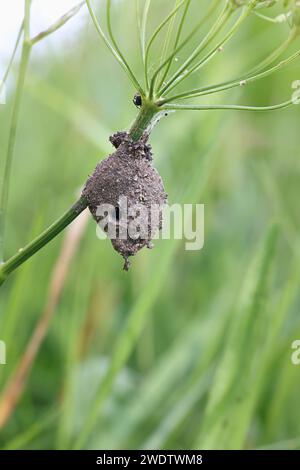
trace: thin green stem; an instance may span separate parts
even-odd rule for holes
[[[249,74],[253,74],[258,72],[264,69],[270,65],[276,60],[284,53],[299,34],[299,32],[298,28],[294,27],[293,27],[290,32],[286,40],[284,41],[270,54],[249,72]]]
[[[250,83],[254,82],[258,80],[266,77],[287,66],[288,65],[300,56],[300,49],[298,51],[269,69],[257,74],[252,76],[246,75],[244,77],[214,85],[215,86],[208,86],[193,90],[188,91],[183,93],[171,96],[156,103],[161,106],[174,100],[187,99],[195,97],[205,96],[211,94],[227,90],[236,87],[241,86],[245,86]]]
[[[145,66],[146,46],[146,42],[147,24],[149,12],[152,0],[146,0],[143,12],[143,15],[141,27],[141,43],[142,55],[143,63]]]
[[[124,62],[122,58],[106,36],[103,30],[98,21],[91,4],[90,0],[86,0],[86,2],[91,18],[98,33],[100,37],[104,42],[107,47],[112,54],[123,69],[136,89],[144,96],[144,91],[139,84],[135,77],[127,66]]]
[[[9,74],[19,45],[22,35],[24,27],[24,22],[22,21],[17,37],[15,45],[11,56],[7,67],[0,85],[0,90],[5,83],[7,79]]]
[[[176,56],[189,42],[192,38],[199,30],[208,19],[212,13],[215,8],[217,3],[220,0],[216,0],[216,2],[212,3],[206,14],[197,24],[193,29],[181,43],[175,48],[174,49],[170,56],[162,63],[154,73],[151,79],[151,85],[154,90],[155,83],[159,74]],[[160,90],[156,93],[160,96],[161,96],[161,94]]]
[[[24,39],[25,41],[29,41],[30,39],[30,14],[31,4],[31,0],[25,0],[25,5],[24,24]]]
[[[72,17],[78,12],[82,5],[82,3],[75,7],[62,17],[52,26],[47,30],[39,34],[31,40],[30,35],[30,14],[31,0],[25,0],[25,8],[24,19],[20,30],[7,73],[4,78],[6,78],[20,39],[22,30],[24,30],[24,36],[16,89],[12,113],[11,123],[10,127],[6,157],[4,163],[3,181],[1,189],[0,200],[0,255],[1,275],[3,278],[3,270],[7,263],[3,263],[4,253],[4,245],[6,218],[7,209],[11,177],[11,172],[18,124],[21,104],[25,81],[32,46],[37,42],[41,40],[62,26]]]
[[[71,223],[87,206],[87,200],[82,196],[69,210],[49,227],[40,235],[8,260],[0,265],[0,286],[6,280],[7,276],[20,266],[42,248],[46,245]],[[129,134],[134,141],[139,140],[143,134],[151,124],[156,115],[160,112],[159,108],[152,102],[148,101],[145,99],[138,115],[130,130]]]
[[[26,0],[25,5],[24,28],[24,37],[20,64],[16,91],[11,120],[6,156],[4,164],[4,168],[3,179],[0,198],[0,264],[3,260],[4,254],[4,244],[7,208],[11,178],[11,171],[16,139],[17,130],[21,103],[27,69],[31,50],[30,33],[30,0]]]
[[[168,51],[170,47],[171,39],[173,35],[175,22],[178,12],[173,16],[173,17],[169,24],[165,38],[160,59],[160,65],[164,62],[167,56]],[[190,4],[192,0],[187,0],[184,10],[185,17]],[[181,0],[175,0],[174,8],[175,8],[179,5],[180,1]],[[161,82],[165,82],[164,81],[166,74],[166,70],[162,75]]]
[[[255,15],[261,19],[266,21],[269,22],[274,23],[278,23],[278,19],[277,21],[276,18],[269,17],[266,15],[264,15],[258,12],[254,12]]]
[[[152,102],[148,100],[144,99],[143,104],[138,115],[131,128],[129,132],[130,136],[131,136],[132,140],[137,141],[141,138],[144,133],[151,124],[156,115],[160,112],[160,109]]]
[[[167,104],[161,109],[166,110],[174,110],[172,111],[181,110],[201,110],[199,111],[208,110],[231,110],[246,111],[263,112],[276,110],[281,109],[288,107],[294,103],[293,99],[284,102],[276,105],[261,107],[248,106],[230,105],[202,105],[204,106],[192,105]]]
[[[139,83],[134,74],[125,57],[120,49],[112,31],[111,18],[111,0],[107,0],[107,11],[106,9],[107,17],[107,27],[110,39],[111,39],[112,43],[124,64],[128,72],[128,73],[136,87],[139,92],[144,95],[144,91],[142,87]]]
[[[188,0],[188,1],[185,7],[180,21],[175,39],[173,50],[174,53],[179,43],[184,25],[187,15],[191,2],[191,0]],[[158,88],[159,90],[163,85],[165,80],[168,75],[170,68],[171,68],[172,60],[170,60],[167,65],[160,81]],[[160,64],[160,67],[164,61],[163,59]]]
[[[61,17],[52,25],[47,29],[41,32],[31,39],[32,46],[33,45],[51,34],[57,30],[61,27],[77,14],[85,3],[85,1],[83,1],[71,9],[65,14]]]
[[[149,272],[149,282],[147,282],[147,289],[145,289],[127,316],[125,325],[119,336],[115,345],[108,369],[95,394],[80,430],[75,439],[74,448],[79,449],[84,449],[99,422],[103,417],[103,408],[111,393],[114,383],[120,372],[125,366],[136,345],[147,318],[151,313],[155,301],[158,297],[164,284],[164,280],[170,268],[169,264],[176,254],[176,250],[178,247],[178,240],[172,239],[155,265],[153,272]],[[194,178],[188,177],[184,186],[185,190],[181,197],[182,200],[199,200],[201,195],[206,187],[208,182],[214,173],[218,152],[216,152],[216,142],[214,142],[202,160],[202,170],[199,174],[195,166],[190,169],[190,175],[194,175]]]
[[[15,255],[10,258],[0,266],[0,286],[4,282],[9,275],[42,248],[46,245],[63,230],[87,207],[87,202],[82,196],[68,211],[36,238],[23,248],[20,249]]]
[[[168,22],[176,15],[178,11],[187,0],[182,0],[170,13],[159,25],[153,33],[147,45],[145,57],[145,76],[147,88],[148,91],[149,87],[149,80],[148,75],[150,52],[152,46],[155,40],[161,31]],[[150,88],[150,90],[149,97],[152,98],[152,92]]]
[[[278,17],[273,18],[263,14],[256,11],[254,11],[254,14],[258,17],[263,20],[274,24],[274,23],[278,24],[283,22],[284,21],[288,21],[288,19],[289,15],[280,15],[280,17],[285,17],[285,20],[279,20]]]

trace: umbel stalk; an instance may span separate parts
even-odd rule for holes
[[[106,0],[106,10],[107,35],[98,20],[90,0],[86,0],[86,4],[97,32],[100,38],[128,76],[139,95],[141,106],[139,113],[129,132],[131,139],[137,142],[148,128],[151,132],[151,124],[159,114],[177,110],[221,110],[266,111],[280,109],[295,104],[293,99],[272,106],[211,105],[200,103],[180,104],[182,100],[204,96],[247,84],[265,77],[287,65],[299,57],[299,50],[286,59],[272,66],[273,62],[283,53],[293,40],[300,36],[300,12],[297,0],[291,0],[291,9],[288,13],[291,21],[291,29],[289,37],[286,42],[242,78],[192,90],[187,90],[171,95],[169,93],[192,74],[203,68],[231,39],[250,16],[261,8],[270,8],[277,2],[260,0],[228,0],[212,2],[212,7],[207,12],[207,18],[213,15],[219,4],[223,4],[223,8],[204,37],[200,38],[195,48],[179,67],[169,76],[172,64],[176,57],[197,33],[204,22],[199,22],[194,30],[183,37],[183,26],[192,2],[188,0],[181,0],[161,23],[147,42],[147,27],[150,2],[146,2],[142,17],[138,19],[138,23],[145,77],[145,88],[139,81],[121,49],[114,34],[111,15],[111,0]],[[87,199],[82,196],[69,210],[38,237],[5,262],[0,263],[0,285],[5,281],[8,275],[54,238],[82,212],[88,205]],[[30,39],[30,0],[25,0],[24,30],[23,71],[20,75],[20,87],[22,91],[30,48],[37,42],[55,31],[76,14],[81,7],[81,3],[48,29],[35,37]],[[183,11],[173,48],[165,54],[157,69],[150,74],[149,62],[151,50],[156,39],[168,24],[169,32],[173,30],[172,25],[180,11]],[[2,195],[0,229],[0,261],[1,259],[1,227],[4,227],[4,219],[10,178],[7,176]],[[15,131],[12,130],[6,167],[9,176],[15,139]],[[239,14],[229,30],[223,30],[235,13]],[[14,129],[19,113],[15,112],[12,129]],[[217,34],[223,34],[223,38],[214,43]],[[18,111],[21,94],[16,100]],[[169,44],[168,32],[165,44]]]

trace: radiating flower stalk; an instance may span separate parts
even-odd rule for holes
[[[112,10],[114,6],[111,0],[106,0],[105,27],[99,19],[91,0],[86,0],[86,5],[97,33],[112,55],[122,68],[133,85],[136,94],[134,102],[139,109],[136,119],[128,132],[124,134],[126,143],[120,142],[132,150],[140,147],[133,145],[143,139],[145,143],[152,129],[152,125],[160,116],[176,110],[234,110],[260,112],[285,108],[294,103],[292,98],[277,104],[261,106],[233,104],[227,105],[214,105],[189,101],[238,87],[242,87],[269,76],[284,68],[300,57],[300,49],[285,58],[281,57],[298,38],[300,33],[300,0],[212,0],[206,12],[202,12],[194,28],[186,32],[186,24],[190,13],[193,0],[173,0],[173,7],[152,33],[148,35],[148,20],[156,0],[136,0],[137,25],[139,36],[143,72],[140,77],[134,72],[117,40],[113,29]],[[250,16],[256,16],[258,21],[267,21],[275,26],[285,22],[289,30],[286,40],[273,49],[267,57],[250,70],[231,80],[176,92],[177,87],[210,63],[248,21]],[[22,52],[13,111],[0,205],[1,226],[0,231],[0,245],[3,245],[5,216],[7,207],[11,168],[19,113],[30,52],[34,44],[52,33],[77,13],[81,4],[63,17],[48,30],[38,35],[34,38],[30,38],[30,0],[25,0],[25,15],[21,30],[23,34]],[[85,190],[78,201],[61,217],[38,237],[0,266],[0,283],[4,282],[8,275],[56,236],[89,205],[89,196]],[[193,50],[179,66],[177,56],[182,57],[191,41],[197,41]],[[156,61],[151,60],[157,41],[163,44],[161,57]],[[103,168],[100,163],[94,172],[100,174]],[[127,155],[128,159],[133,157],[134,151],[130,150]],[[22,37],[20,32],[15,50]],[[205,34],[201,33],[204,28],[208,30]],[[274,7],[277,13],[273,15]],[[281,11],[278,16],[278,6]],[[212,26],[206,28],[206,23]],[[8,71],[3,79],[6,80]],[[97,181],[97,188],[101,182]]]
[[[4,255],[4,248],[6,221],[6,217],[11,179],[11,172],[13,160],[20,110],[26,75],[30,57],[31,51],[34,45],[59,29],[76,14],[84,4],[84,1],[78,4],[63,16],[49,28],[34,37],[31,37],[30,30],[31,0],[25,0],[24,9],[24,19],[20,28],[12,55],[5,73],[0,85],[0,90],[4,87],[10,72],[19,45],[22,38],[22,49],[15,94],[6,155],[4,161],[3,176],[0,191],[0,286],[9,273],[25,261],[29,257],[32,250],[32,246],[28,252],[22,253],[22,250],[6,262],[3,261]],[[36,248],[34,252],[36,252],[41,242],[37,245],[32,244]],[[14,258],[17,258],[15,263]]]

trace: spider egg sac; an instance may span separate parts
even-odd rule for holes
[[[86,198],[89,209],[93,217],[110,239],[115,250],[122,255],[125,260],[124,270],[129,268],[128,258],[134,255],[145,246],[151,247],[151,240],[162,225],[162,211],[167,201],[167,196],[164,189],[162,179],[152,163],[152,156],[151,147],[147,142],[148,135],[144,134],[139,141],[134,142],[126,132],[120,132],[111,136],[110,140],[117,150],[98,164],[93,173],[87,181],[82,194]]]

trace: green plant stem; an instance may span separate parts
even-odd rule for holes
[[[176,56],[189,42],[206,22],[209,18],[213,12],[216,7],[219,0],[214,1],[216,2],[212,2],[209,8],[206,13],[192,30],[185,38],[184,40],[177,43],[179,44],[175,47],[172,52],[167,58],[157,69],[154,73],[151,79],[151,86],[154,91],[155,83],[160,73],[165,67],[169,65]],[[160,86],[155,89],[160,90]],[[161,95],[159,90],[158,94]],[[180,36],[178,40],[179,41]]]
[[[197,71],[207,63],[223,46],[227,42],[233,37],[244,21],[250,15],[257,4],[259,0],[252,0],[247,7],[244,8],[240,16],[229,31],[221,41],[203,58],[189,69],[187,69],[206,47],[210,43],[214,40],[223,27],[231,17],[236,8],[229,3],[226,4],[225,8],[216,22],[206,36],[193,53],[180,68],[170,79],[163,88],[159,90],[159,94],[162,95],[168,92],[168,93],[189,76],[193,73]]]
[[[107,6],[107,27],[109,35],[110,38],[114,47],[117,52],[117,53],[123,62],[128,72],[130,77],[132,78],[132,82],[136,85],[137,89],[141,92],[143,92],[143,88],[142,87],[136,78],[136,77],[128,63],[124,55],[120,49],[113,33],[111,22],[111,0],[106,0]]]
[[[152,0],[145,0],[145,3],[142,16],[142,20],[140,26],[140,44],[142,55],[143,64],[145,65],[146,44],[146,36],[147,22],[150,8]]]
[[[11,68],[17,51],[22,35],[24,27],[24,22],[22,22],[22,23],[19,30],[14,48],[7,67],[0,85],[0,90],[5,83],[7,79]]]
[[[166,60],[170,46],[172,37],[173,36],[174,28],[178,12],[173,16],[173,17],[169,24],[167,32],[165,38],[161,55],[160,60],[160,65]],[[187,0],[184,10],[185,10],[183,14],[185,18],[187,12],[186,8],[187,9],[189,8],[191,1],[192,0]],[[163,83],[168,72],[167,68],[165,71],[161,73],[161,83]],[[175,7],[179,5],[180,0],[175,0]],[[178,30],[179,30],[183,29],[181,25],[179,25]],[[178,43],[177,43],[175,47],[176,47]]]
[[[172,18],[176,15],[178,11],[187,0],[182,0],[171,12],[159,25],[151,36],[148,43],[146,48],[145,61],[145,78],[147,90],[149,90],[149,84],[148,75],[150,50],[155,40],[158,36],[167,23],[169,23]],[[149,94],[150,98],[152,98],[152,87]]]
[[[30,40],[30,14],[31,4],[31,0],[25,0],[25,4],[24,23],[24,38],[25,42]]]
[[[212,59],[223,47],[236,33],[239,29],[243,22],[248,18],[252,11],[251,6],[249,6],[240,16],[229,31],[224,37],[224,38],[217,43],[212,50],[207,53],[202,59],[191,67],[187,72],[180,76],[178,78],[168,89],[167,92],[168,93],[177,86],[180,82],[184,80],[192,74],[196,72],[205,65],[206,65],[208,61]]]
[[[100,37],[104,42],[106,46],[112,54],[123,69],[134,86],[141,94],[145,94],[141,86],[137,80],[135,76],[129,67],[127,63],[125,63],[119,53],[111,43],[107,37],[98,21],[94,11],[91,4],[90,0],[86,0],[86,2],[91,18],[98,33]]]
[[[248,84],[267,77],[271,75],[277,71],[282,69],[298,58],[300,55],[300,49],[293,54],[287,58],[281,61],[269,69],[263,71],[252,76],[251,77],[249,73],[237,79],[217,84],[212,86],[208,86],[192,90],[176,95],[171,96],[157,102],[158,105],[161,106],[167,103],[176,101],[178,100],[187,99],[204,96],[215,93],[231,89],[235,87],[244,86],[248,85]]]
[[[9,275],[37,252],[46,245],[74,220],[87,206],[87,202],[82,196],[71,208],[41,234],[27,245],[19,250],[17,253],[1,265],[0,270],[0,285],[4,282]]]
[[[21,58],[17,82],[17,86],[13,108],[9,134],[6,156],[4,163],[4,168],[3,179],[0,198],[0,264],[3,260],[4,256],[4,246],[5,228],[7,207],[11,176],[11,170],[16,138],[20,107],[24,86],[27,68],[29,61],[31,48],[30,35],[30,14],[31,0],[25,0],[24,21],[23,20],[24,35]]]
[[[257,107],[253,106],[231,105],[204,105],[200,106],[196,105],[191,105],[169,104],[171,105],[166,104],[162,109],[167,111],[172,110],[174,111],[179,110],[196,110],[200,111],[209,110],[228,110],[247,111],[260,112],[271,111],[286,108],[293,104],[293,99],[284,102],[276,105],[266,106],[259,106]]]
[[[74,16],[77,14],[85,3],[85,1],[83,1],[71,9],[65,14],[61,17],[52,25],[47,29],[41,32],[32,38],[31,41],[32,45],[33,45],[45,38],[51,34],[56,31],[66,23]]]

